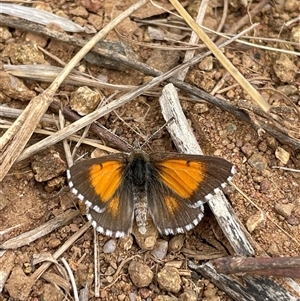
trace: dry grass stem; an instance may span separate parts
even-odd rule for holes
[[[266,113],[270,108],[270,106],[266,100],[262,97],[258,91],[253,88],[250,84],[242,75],[231,63],[226,57],[218,48],[209,38],[205,33],[195,22],[192,17],[191,17],[177,0],[169,0],[174,6],[175,8],[180,14],[184,19],[197,34],[224,67],[236,80],[243,88],[257,103]]]

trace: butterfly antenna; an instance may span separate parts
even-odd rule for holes
[[[173,121],[174,121],[174,117],[171,118],[158,129],[145,140],[145,142],[139,147],[141,148],[146,144],[159,132],[166,127]]]

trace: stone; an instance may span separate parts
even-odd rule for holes
[[[197,297],[194,291],[190,290],[187,291],[183,293],[179,296],[179,301],[197,301]]]
[[[294,204],[290,203],[287,204],[277,203],[274,208],[276,212],[282,216],[287,219],[288,218],[290,217],[293,210],[295,206]]]
[[[70,101],[70,105],[73,110],[76,111],[79,115],[84,116],[94,111],[97,107],[100,101],[100,97],[99,93],[94,91],[88,87],[87,86],[83,86],[83,87],[78,88],[75,92],[71,93]]]
[[[128,270],[130,277],[135,286],[139,287],[140,288],[148,286],[152,281],[154,275],[150,268],[147,265],[137,261],[132,261],[129,265]]]
[[[157,275],[157,281],[161,289],[162,289],[169,292],[175,293],[179,292],[179,291],[181,287],[181,279],[178,271],[179,270],[174,267],[168,266],[165,266]]]
[[[110,239],[104,244],[103,249],[103,253],[107,254],[112,253],[114,253],[116,249],[116,247],[117,245],[115,240],[114,239]]]
[[[171,238],[169,242],[169,251],[172,252],[177,252],[181,250],[183,246],[185,238],[185,235],[179,234]]]
[[[65,172],[67,167],[65,161],[61,159],[60,155],[54,148],[50,148],[45,151],[41,152],[34,156],[34,158],[31,164],[33,170],[35,174],[34,178],[35,176],[36,181],[41,182],[47,181],[59,176]]]
[[[167,254],[168,246],[168,242],[164,240],[160,239],[161,240],[157,240],[155,245],[151,253],[155,258],[161,260],[165,258]]]
[[[287,164],[290,158],[290,153],[285,150],[282,148],[278,146],[275,151],[275,155],[277,159],[278,159],[285,165]]]
[[[295,81],[295,77],[297,73],[298,68],[297,67],[287,54],[283,53],[281,53],[273,66],[275,73],[280,80],[284,83],[291,83]]]
[[[254,168],[255,168],[261,172],[265,170],[267,167],[267,163],[265,158],[261,155],[257,153],[253,153],[249,159],[248,158],[248,163]]]
[[[257,227],[263,223],[265,219],[263,213],[259,211],[253,215],[251,215],[248,219],[246,223],[246,226],[249,232],[252,233]]]

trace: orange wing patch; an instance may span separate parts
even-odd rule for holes
[[[160,163],[159,162],[160,176],[165,184],[178,195],[183,198],[187,198],[191,197],[194,192],[198,188],[199,184],[203,181],[205,173],[205,165],[201,164],[200,162],[190,161],[179,159],[174,159],[172,160],[167,160]]]
[[[167,209],[168,207],[168,212],[172,214],[173,215],[178,211],[179,207],[178,201],[173,197],[169,196],[165,196],[165,201]]]
[[[121,171],[123,167],[122,163],[118,161],[108,161],[100,164],[96,164],[90,167],[89,174],[90,181],[96,193],[101,199],[104,203],[110,200],[119,186],[121,182],[122,176]]]
[[[114,197],[109,204],[108,209],[109,213],[115,218],[117,217],[120,212],[119,213],[120,207],[120,201],[119,197]]]

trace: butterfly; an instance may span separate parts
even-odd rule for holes
[[[222,188],[226,186],[227,181],[231,180],[234,170],[234,166],[226,160],[218,157],[172,153],[154,153],[148,154],[141,150],[135,150],[130,153],[119,153],[82,161],[75,164],[67,172],[67,179],[72,192],[81,200],[85,202],[87,209],[87,217],[98,231],[105,235],[115,237],[122,237],[130,233],[135,219],[139,231],[144,234],[147,228],[147,219],[150,215],[159,232],[163,235],[182,233],[190,230],[196,226],[202,218],[204,210],[203,204]]]

